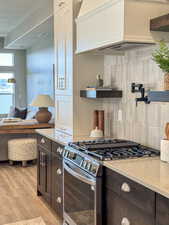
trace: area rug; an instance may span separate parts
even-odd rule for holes
[[[42,218],[40,217],[33,219],[24,221],[20,221],[15,223],[5,224],[3,225],[46,225]]]

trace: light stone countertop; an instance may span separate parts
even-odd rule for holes
[[[55,142],[60,143],[62,145],[66,145],[70,142],[82,141],[89,140],[94,140],[94,138],[86,137],[79,137],[73,138],[73,137],[69,135],[52,128],[48,129],[36,129],[36,131],[37,133],[50,139]]]
[[[134,181],[160,194],[168,198],[169,198],[169,164],[167,163],[162,162],[159,157],[155,157],[153,158],[131,159],[121,160],[111,161],[107,161],[103,162],[103,165],[108,168]],[[88,140],[92,138],[87,137],[81,137],[73,139],[72,137],[56,131],[55,129],[37,129],[36,132],[50,139],[63,145],[67,145],[69,141],[70,142],[73,141]]]
[[[125,176],[130,179],[154,191],[168,198],[169,198],[169,164],[161,161],[159,157],[158,157],[153,158],[135,159],[134,159],[111,161],[104,162],[103,165],[120,174]]]
[[[59,132],[58,132],[54,129],[50,128],[52,129],[36,129],[36,131],[37,133],[50,139],[53,141],[58,143],[62,145],[67,145],[69,141],[70,142],[72,139],[72,137],[63,133]]]

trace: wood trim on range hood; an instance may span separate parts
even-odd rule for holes
[[[155,18],[150,21],[150,30],[153,31],[158,31],[169,32],[169,14],[168,14],[166,15],[165,15]]]

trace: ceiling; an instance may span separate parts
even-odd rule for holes
[[[38,6],[42,4],[45,0],[0,0],[0,37],[4,37],[18,25],[22,23],[25,19],[27,17],[35,10],[39,7]]]
[[[25,34],[20,38],[19,38],[15,41],[11,43],[8,47],[10,49],[26,49],[30,48],[33,44],[37,43],[39,39],[53,39],[53,17],[50,17],[50,18],[42,23],[34,29]]]

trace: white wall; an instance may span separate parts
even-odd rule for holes
[[[139,102],[136,108],[135,98],[140,96],[140,94],[135,94],[131,93],[131,83],[134,82],[139,83],[143,83],[147,89],[150,88],[153,90],[163,90],[163,81],[164,75],[163,73],[152,59],[152,53],[155,47],[149,47],[147,48],[140,48],[132,50],[126,52],[125,56],[105,56],[105,73],[104,77],[105,85],[111,85],[123,91],[123,98],[118,100],[116,99],[109,100],[105,100],[103,105],[107,116],[106,120],[106,132],[115,138],[122,138],[132,140],[153,148],[160,149],[160,141],[165,135],[164,129],[167,122],[169,122],[169,103],[152,102],[152,103],[147,105],[143,102]],[[123,117],[121,122],[118,119],[118,110],[122,110]]]
[[[51,31],[51,34],[44,37],[40,40],[33,46],[29,49],[27,51],[27,99],[28,105],[30,104],[35,97],[39,94],[48,94],[53,98],[54,94],[53,79],[53,74],[54,54],[53,34]]]

